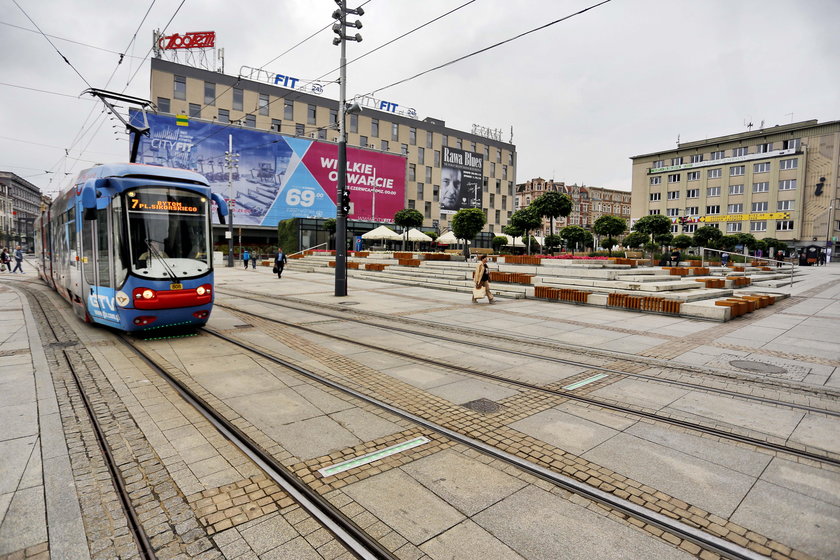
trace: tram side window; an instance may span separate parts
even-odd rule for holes
[[[71,208],[67,214],[64,238],[62,241],[62,245],[66,259],[68,260],[71,267],[77,267],[77,235],[75,215],[75,208]]]
[[[113,248],[115,287],[118,288],[122,286],[127,276],[128,270],[127,259],[127,253],[128,249],[124,244],[122,238],[122,228],[123,222],[122,205],[122,201],[120,197],[114,197],[112,200],[112,244]]]
[[[103,287],[111,287],[109,239],[108,208],[97,210],[97,219],[95,222],[97,230],[97,265],[98,281],[97,285]]]

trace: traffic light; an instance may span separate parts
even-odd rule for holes
[[[342,192],[340,204],[341,206],[342,212],[346,215],[350,213],[350,193],[346,190]]]

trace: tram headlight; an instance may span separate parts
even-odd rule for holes
[[[155,295],[154,291],[150,290],[151,289],[147,289],[142,292],[142,297],[145,299],[152,299]]]
[[[204,295],[206,292],[204,286],[200,286],[196,289],[196,293],[200,296]]]

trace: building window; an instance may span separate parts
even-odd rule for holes
[[[759,182],[753,184],[753,193],[756,193],[769,192],[769,182]]]
[[[219,110],[218,108],[218,122],[223,123],[229,123],[230,121],[229,114],[229,110],[220,108]]]
[[[719,151],[715,151],[711,152],[711,156],[710,159],[713,160],[717,160],[724,159],[725,155],[725,151],[721,150]]]
[[[401,144],[401,154],[407,156],[408,154],[408,145],[406,144]]]
[[[422,183],[417,183],[417,193],[416,197],[419,201],[424,199],[424,184]]]
[[[294,119],[294,105],[293,101],[289,100],[284,100],[284,120],[293,121]]]
[[[243,109],[243,90],[240,88],[233,88],[233,102],[232,106],[233,110],[237,110],[242,111]]]
[[[362,147],[369,147],[368,138],[367,136],[360,136],[360,138],[359,145]]]
[[[721,187],[717,186],[719,187],[708,187],[707,190],[707,197],[716,197],[720,196],[721,192]]]
[[[434,134],[431,132],[427,132],[426,135],[426,147],[428,148],[432,148],[433,146],[433,140]]]
[[[672,225],[670,229],[671,233],[678,233],[679,229],[679,225]]]
[[[686,207],[685,210],[685,214],[688,215],[698,215],[699,213],[699,207],[694,206],[696,207]]]
[[[496,149],[496,162],[497,162],[501,163],[502,159],[501,149]]]
[[[433,188],[433,201],[438,202],[439,200],[439,196],[440,188],[438,185],[434,185]]]
[[[800,145],[800,139],[796,138],[798,139],[792,139],[784,141],[782,145],[783,149],[799,149]]]
[[[186,77],[184,76],[174,75],[174,83],[173,98],[175,99],[186,100]]]
[[[503,180],[507,180],[508,176],[508,169],[507,165],[503,165],[502,168],[502,178]]]
[[[411,209],[415,209],[415,200],[411,199],[409,199],[408,202],[408,208]],[[383,142],[385,142],[384,140]]]
[[[338,125],[338,111],[335,109],[330,109],[329,112],[329,124],[332,125]]]
[[[317,134],[318,139],[322,140],[326,140],[326,136],[327,132],[325,128],[322,128],[318,129]]]
[[[215,88],[216,84],[211,82],[204,81],[204,105],[214,105],[216,96],[215,92]]]
[[[742,223],[738,222],[734,223],[729,222],[731,223],[727,223],[727,233],[731,233],[740,232],[742,231]]]
[[[720,205],[712,205],[706,207],[706,214],[712,215],[713,214],[720,214]]]
[[[305,126],[301,123],[297,123],[295,126],[295,134],[298,136],[303,136],[305,133]]]
[[[679,208],[669,208],[667,209],[666,210],[666,215],[670,217],[674,217],[679,216]]]
[[[700,179],[700,173],[699,171],[695,171],[693,172],[687,172],[687,181],[696,181]]]
[[[751,209],[752,213],[759,212],[766,212],[768,209],[768,204],[767,200],[762,202],[752,202]]]
[[[730,176],[743,176],[745,173],[745,166],[741,165],[742,166],[734,166],[730,168]]]
[[[418,147],[418,155],[417,159],[419,164],[424,164],[425,162],[425,148],[421,147]]]
[[[456,148],[461,149],[463,149],[463,143],[461,138],[457,138],[456,141]]]
[[[656,210],[649,210],[649,215],[658,215],[660,214],[660,210],[658,209],[654,209]]]
[[[717,168],[715,169],[711,169],[707,171],[707,178],[710,179],[714,179],[719,178],[722,176],[722,172],[721,168]]]
[[[732,204],[729,204],[727,208],[727,212],[730,213],[739,213],[743,212],[743,203],[736,203]]]
[[[246,127],[255,128],[256,126],[256,119],[254,114],[247,114],[245,117],[245,125]]]
[[[660,201],[661,199],[661,193],[650,193],[650,201]]]
[[[496,175],[495,164],[494,162],[489,162],[489,174],[490,176],[494,176]]]
[[[794,209],[794,200],[778,200],[777,203],[777,210],[782,211],[790,211]]]
[[[201,105],[199,104],[189,103],[189,117],[194,118],[201,118]]]
[[[771,143],[764,143],[758,145],[757,153],[767,153],[772,151],[773,149],[773,144]]]
[[[259,94],[258,105],[258,110],[260,115],[267,116],[269,115],[269,98],[268,94]]]
[[[754,167],[753,172],[756,173],[762,173],[769,172],[770,170],[770,163],[768,162],[761,162],[763,163],[758,163],[753,166]]]
[[[417,141],[417,131],[416,127],[409,127],[409,144],[412,145],[416,145]]]
[[[688,189],[686,195],[687,198],[699,198],[700,189],[696,188],[694,189]]]
[[[657,176],[653,177],[650,177],[650,185],[657,185],[661,184],[661,176]]]
[[[767,229],[767,221],[751,221],[750,224],[750,232],[765,232]]]
[[[432,180],[432,168],[428,166],[425,166],[425,180],[430,183]]]
[[[501,199],[502,201],[502,205],[501,203],[502,208],[506,208],[507,204],[507,196],[503,195],[502,195]]]
[[[784,170],[787,169],[796,169],[798,166],[798,159],[789,159],[785,160],[780,160],[780,169]]]
[[[680,180],[680,174],[676,173],[678,174],[669,174],[668,177],[668,182],[670,183],[679,182]]]
[[[389,151],[390,147],[389,146],[389,142],[386,140],[381,140],[380,144],[382,152],[383,151]]]
[[[794,221],[791,220],[787,221],[776,221],[776,231],[792,231],[794,228]]]
[[[441,145],[444,146],[448,146],[448,135],[444,134],[442,134],[441,137]]]
[[[392,140],[397,141],[399,140],[399,125],[396,123],[392,123],[392,133],[391,131]]]
[[[440,167],[441,157],[441,153],[439,150],[435,150],[434,153],[434,167]]]
[[[746,147],[742,147],[738,148],[733,149],[733,157],[740,157],[748,155],[748,148]]]
[[[424,207],[424,217],[427,218],[431,218],[431,206],[432,208],[431,202],[425,202]]]
[[[279,119],[271,119],[271,130],[275,132],[281,132],[282,125],[282,121]]]
[[[501,214],[500,210],[495,210],[495,222],[493,223],[500,223],[500,214]]]
[[[677,157],[671,159],[671,166],[682,165],[683,163],[683,157]]]
[[[315,105],[309,104],[307,107],[307,124],[313,125],[316,124],[317,108]]]
[[[779,190],[795,190],[797,181],[796,179],[791,179],[789,180],[781,180],[779,183]]]
[[[703,154],[696,154],[691,156],[690,162],[693,163],[699,163],[703,161]]]
[[[375,138],[379,138],[379,120],[377,119],[372,119],[371,122],[371,136]]]
[[[729,195],[734,195],[743,194],[744,190],[744,185],[742,184],[738,184],[740,185],[730,185],[729,188]]]
[[[667,194],[667,200],[675,200],[679,199],[679,191],[668,191]]]
[[[664,160],[657,160],[652,163],[652,169],[655,169],[664,167]]]
[[[683,227],[683,232],[686,233],[693,233],[695,232],[697,228],[697,224],[696,223],[693,223],[689,224],[684,224]]]
[[[358,114],[353,114],[349,115],[349,131],[354,133],[358,133]]]
[[[415,181],[416,179],[416,168],[415,164],[411,163],[412,164],[408,164],[408,181]]]
[[[170,113],[170,98],[158,97],[157,100],[157,106],[159,111],[163,113]]]

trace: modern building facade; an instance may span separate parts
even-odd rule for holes
[[[516,152],[514,145],[495,138],[448,128],[443,120],[432,118],[418,119],[411,116],[414,112],[396,111],[397,103],[381,101],[373,108],[365,106],[360,114],[347,114],[348,146],[406,156],[405,208],[414,208],[424,216],[423,229],[444,232],[449,229],[453,212],[442,203],[444,198],[442,170],[447,166],[445,150],[470,152],[482,158],[481,194],[474,204],[487,212],[486,237],[492,237],[491,232],[500,232],[514,209]],[[327,142],[338,142],[338,101],[308,91],[280,87],[290,81],[262,71],[252,80],[154,58],[151,64],[151,100],[156,103],[160,114],[188,116],[193,119],[274,132]]]
[[[840,234],[837,210],[838,190],[837,179],[840,168],[840,121],[820,123],[811,120],[679,144],[677,148],[630,157],[633,163],[631,216],[633,220],[652,214],[666,215],[672,219],[674,233],[692,233],[700,226],[708,225],[719,228],[726,234],[749,233],[760,239],[769,237],[781,240],[795,248],[816,245],[832,247]]]
[[[573,208],[570,215],[555,220],[555,234],[557,229],[570,225],[576,225],[591,231],[594,222],[603,215],[613,215],[628,221],[628,228],[631,214],[631,193],[627,191],[588,186],[567,185],[563,182],[536,178],[517,185],[516,189],[515,210],[527,207],[534,200],[546,192],[558,192],[569,195],[573,202]],[[544,219],[543,228],[539,235],[548,235],[550,231],[550,224],[548,219]]]
[[[34,237],[34,221],[40,211],[42,200],[40,189],[34,185],[12,172],[0,171],[0,244],[4,247],[13,247],[19,244],[25,251],[33,247]]]

